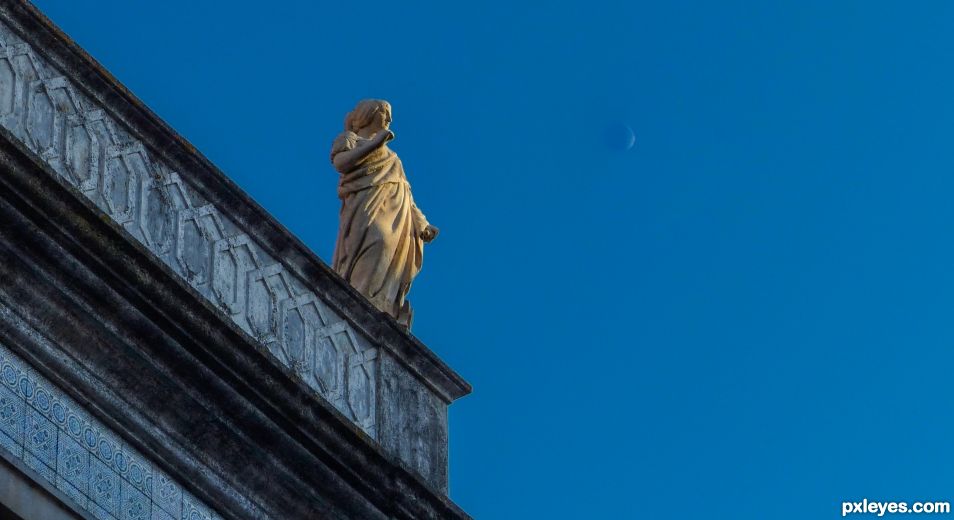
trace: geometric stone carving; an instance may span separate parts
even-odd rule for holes
[[[123,224],[133,221],[138,202],[137,192],[139,180],[152,176],[148,166],[149,162],[144,148],[141,143],[137,142],[123,145],[110,145],[107,150],[107,161],[101,194],[106,204],[107,211],[118,223]]]
[[[27,110],[27,88],[31,82],[37,80],[37,74],[33,56],[27,44],[7,44],[3,50],[8,62],[11,66],[13,73],[13,84],[11,89],[13,93],[14,113],[4,120],[4,125],[19,136],[24,137],[24,129]]]
[[[27,134],[33,145],[34,150],[47,160],[54,155],[58,144],[59,129],[62,125],[63,116],[54,109],[49,83],[38,80],[30,83],[28,109],[26,114],[27,120]],[[62,81],[58,82],[62,85]]]
[[[160,167],[154,166],[152,175],[144,177],[141,182],[140,205],[138,220],[139,231],[143,238],[144,243],[161,258],[168,256],[172,249],[176,230],[176,219],[177,209],[186,207],[184,198],[181,194],[181,186],[176,185],[182,183],[174,173],[163,174]]]
[[[246,316],[252,332],[263,344],[270,345],[276,341],[278,334],[278,303],[291,295],[290,287],[285,279],[282,265],[274,264],[247,273],[247,303]],[[279,356],[280,360],[286,356]]]
[[[71,114],[67,119],[66,140],[65,146],[67,159],[66,166],[72,178],[72,182],[82,191],[89,191],[96,188],[100,174],[100,164],[103,158],[102,149],[94,132],[88,127],[83,118]]]
[[[8,59],[4,58],[0,58],[0,117],[7,117],[11,115],[13,111],[14,91],[14,81],[13,70]]]
[[[325,364],[330,362],[317,356],[316,329],[327,323],[330,312],[312,292],[300,296],[287,298],[281,302],[279,310],[282,321],[282,335],[279,349],[285,356],[291,366],[295,367],[296,373],[311,386],[317,388],[325,398],[334,404],[340,399],[338,391],[339,387],[329,384],[327,377],[323,377],[326,372],[335,369]]]
[[[373,437],[375,433],[376,367],[377,346],[360,342],[348,323],[324,304],[320,296],[268,254],[216,207],[208,203],[190,186],[188,172],[176,172],[157,157],[97,103],[0,23],[0,123],[69,182],[242,328],[265,345],[277,360]]]
[[[328,394],[335,397],[334,404],[347,416],[367,431],[373,430],[374,419],[376,376],[375,363],[378,354],[376,349],[361,350],[358,342],[352,330],[340,322],[315,330],[315,356],[321,367],[316,373],[316,377],[322,385],[329,385]]]
[[[247,287],[248,273],[259,267],[259,262],[252,247],[250,238],[245,234],[217,240],[213,247],[213,288],[218,299],[232,315],[241,313],[245,307],[245,302],[247,295]]]
[[[176,250],[176,258],[180,265],[182,273],[191,284],[205,294],[204,290],[210,279],[212,270],[212,250],[213,242],[222,238],[221,226],[217,221],[215,208],[211,205],[206,205],[201,207],[181,210],[178,215],[176,237],[177,241]]]
[[[269,221],[262,226],[248,220],[261,214],[258,208],[234,207],[246,200],[215,170],[119,87],[109,90],[113,80],[99,71],[59,33],[43,31],[19,35],[7,25],[7,13],[17,20],[19,8],[4,2],[0,17],[0,125],[62,181],[86,199],[167,267],[178,282],[187,284],[210,305],[268,350],[268,359],[320,395],[391,454],[400,458],[437,487],[446,486],[446,403],[467,386],[423,348],[395,337],[385,324],[368,323],[358,329],[336,312],[316,284],[336,283],[297,242]],[[15,373],[12,386],[0,385],[0,445],[56,485],[96,517],[203,518],[209,512],[144,459],[137,457],[84,412],[47,392],[25,393],[34,391],[28,382],[22,389]],[[353,304],[337,285],[327,288],[347,310]],[[356,319],[375,318],[360,310]],[[380,343],[394,337],[396,345]]]
[[[375,407],[375,361],[379,353],[371,348],[361,353],[357,350],[352,331],[346,330],[338,336],[346,339],[352,350],[347,357],[347,399],[351,417],[358,424],[370,429],[373,422]]]
[[[311,324],[321,319],[314,301],[301,301],[295,298],[288,298],[282,301],[280,313],[282,324],[281,330],[282,334],[280,343],[277,350],[282,356],[283,361],[294,370],[298,376],[306,380],[314,370],[314,357],[308,355],[312,349],[309,343],[313,341],[313,335],[309,329],[312,329]]]
[[[107,146],[116,141],[113,137],[114,133],[110,127],[110,122],[102,110],[90,110],[90,111],[72,116],[71,126],[76,126],[77,120],[88,132],[92,137],[91,147],[90,170],[89,175],[85,180],[81,180],[76,184],[77,188],[97,203],[101,200],[98,193],[99,187],[104,177],[107,159]],[[66,163],[68,170],[71,164],[77,163],[82,159],[74,157],[73,153],[82,152],[82,148],[77,148],[69,145],[67,140],[66,157]],[[82,172],[73,172],[72,182],[76,183],[82,176]]]
[[[344,392],[344,367],[343,360],[346,354],[330,336],[315,336],[315,366],[314,377],[316,382],[327,396],[336,403],[341,400]]]

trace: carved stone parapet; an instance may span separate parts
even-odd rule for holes
[[[288,375],[303,382],[380,445],[441,491],[447,488],[447,404],[470,391],[469,385],[419,342],[365,300],[179,136],[154,115],[30,5],[16,1],[0,4],[0,124],[146,249],[236,326],[269,350],[271,361],[284,367]]]

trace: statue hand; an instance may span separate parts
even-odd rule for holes
[[[431,225],[427,225],[427,227],[421,232],[420,236],[425,243],[429,243],[437,237],[439,233],[439,228]]]
[[[394,139],[395,135],[391,130],[387,129],[382,129],[374,136],[377,141],[379,145],[386,143]]]

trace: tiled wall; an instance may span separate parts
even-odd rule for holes
[[[219,518],[213,511],[183,490],[181,486],[160,470],[47,380],[39,375],[4,346],[0,344],[0,448],[22,461],[95,517],[106,520],[211,520]]]

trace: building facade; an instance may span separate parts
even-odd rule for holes
[[[138,519],[358,519],[469,518],[447,496],[447,406],[470,391],[469,385],[426,347],[362,297],[25,0],[0,0],[0,516],[28,519],[67,518]]]

